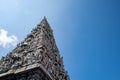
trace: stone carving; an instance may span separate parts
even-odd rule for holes
[[[67,76],[67,72],[64,70],[63,59],[60,55],[53,36],[52,30],[49,25],[45,17],[40,24],[38,24],[36,28],[32,30],[30,34],[28,34],[24,41],[18,44],[16,48],[10,53],[4,57],[1,58],[0,63],[0,74],[8,72],[9,70],[13,70],[14,71],[23,67],[32,65],[33,64],[38,63],[42,65],[46,70],[47,71],[46,73],[50,74],[52,76],[53,80],[70,80],[68,74]],[[34,72],[30,74],[27,77],[23,75],[23,77],[15,79],[18,80],[48,80],[44,78],[46,77],[40,73],[39,75],[38,72]]]

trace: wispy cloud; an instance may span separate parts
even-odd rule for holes
[[[18,40],[16,36],[14,35],[8,36],[8,31],[4,30],[5,29],[0,29],[0,46],[3,46],[5,48],[12,46],[15,46],[16,45]]]

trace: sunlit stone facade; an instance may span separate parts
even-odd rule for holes
[[[40,24],[39,24],[32,30],[30,34],[28,34],[26,38],[20,43],[19,43],[15,49],[4,57],[1,58],[0,63],[0,80],[70,80],[68,74],[67,76],[67,72],[64,70],[63,59],[60,55],[57,47],[55,41],[52,30],[45,17],[44,17]]]

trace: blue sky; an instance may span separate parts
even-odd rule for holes
[[[59,0],[61,1],[55,0],[0,0],[0,29],[4,29],[4,30],[8,31],[8,38],[11,38],[11,36],[16,36],[18,40],[18,43],[23,40],[30,31],[40,22],[44,15],[45,16],[46,16],[53,30],[57,45],[60,51],[61,56],[63,56],[64,60],[64,64],[67,71],[70,76],[71,80],[120,80],[120,27],[120,1],[118,0]],[[1,56],[6,54],[14,48],[14,46],[6,47],[2,47],[4,46],[0,45],[0,56]]]

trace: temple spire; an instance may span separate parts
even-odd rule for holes
[[[41,23],[37,25],[37,27],[32,30],[31,33],[26,36],[25,40],[24,40],[19,44],[17,46],[13,51],[4,57],[0,60],[0,80],[70,80],[68,75],[64,68],[63,61],[62,57],[60,56],[59,51],[56,44],[53,33],[50,26],[47,21],[46,17],[44,15],[44,17],[41,22]]]
[[[41,27],[41,28],[45,27],[43,28],[48,27],[50,28],[49,24],[45,15],[42,20],[37,26],[37,28]]]
[[[45,15],[43,19],[46,20],[47,20],[46,16]]]

